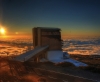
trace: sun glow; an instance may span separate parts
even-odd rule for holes
[[[4,36],[5,32],[5,29],[1,27],[0,30],[0,34],[3,34]]]

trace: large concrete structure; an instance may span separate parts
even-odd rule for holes
[[[76,66],[76,67],[83,66],[87,66],[87,64],[80,62],[70,58],[69,54],[67,52],[63,52],[62,49],[61,36],[60,29],[58,28],[48,28],[40,27],[36,27],[32,29],[33,39],[33,43],[34,49],[15,58],[14,60],[24,62],[28,61],[35,62],[44,62],[49,61],[57,64],[58,63],[65,62],[69,62]]]
[[[60,29],[58,28],[51,28],[39,27],[35,27],[35,29],[34,27],[32,31],[33,33],[33,44],[34,48],[37,47],[41,46],[45,46],[48,45],[49,46],[49,50],[61,50],[62,48],[61,40],[61,36]]]

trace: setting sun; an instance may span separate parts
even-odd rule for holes
[[[5,34],[5,29],[4,28],[0,28],[0,34]]]

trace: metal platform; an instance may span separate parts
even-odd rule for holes
[[[15,58],[13,59],[16,61],[24,62],[27,61],[34,56],[41,52],[49,47],[50,46],[41,46],[43,47],[38,47],[33,50],[27,52],[23,54],[18,56]]]

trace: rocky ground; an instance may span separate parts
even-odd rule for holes
[[[67,63],[61,63],[56,65],[50,62],[44,62],[46,63],[40,62],[41,63],[25,62],[26,63],[17,62],[10,60],[8,59],[10,58],[4,57],[5,58],[0,58],[0,82],[65,82],[62,79],[64,78],[60,76],[61,77],[57,76],[60,78],[53,78],[54,73],[53,75],[53,73],[51,74],[52,76],[51,78],[50,73],[49,74],[47,73],[43,73],[41,74],[43,75],[39,74],[39,69],[38,71],[34,70],[34,68],[38,68],[46,70],[54,71],[55,72],[67,74],[71,75],[85,78],[94,80],[98,82],[100,81],[100,73],[95,72],[88,70],[87,69],[83,67],[79,67],[79,68],[74,66],[73,64]],[[74,59],[77,57],[71,57]],[[83,82],[85,81],[81,81],[79,82]],[[85,58],[84,60],[86,60]],[[91,61],[93,61],[92,59]],[[89,65],[91,65],[90,63]],[[58,75],[57,73],[56,75]],[[78,61],[78,58],[77,59]],[[46,76],[43,76],[44,75]]]
[[[70,55],[72,59],[73,58],[74,59],[85,63],[88,64],[88,67],[81,67],[81,69],[93,72],[94,73],[99,73],[100,75],[100,55],[72,55],[74,54]]]
[[[37,71],[35,70],[34,69],[34,68],[28,66],[31,66],[26,64],[28,63],[23,63],[10,60],[8,59],[10,58],[4,57],[2,58],[0,58],[0,82],[64,82],[62,80],[56,79],[51,77],[45,76],[38,74],[38,69]]]

